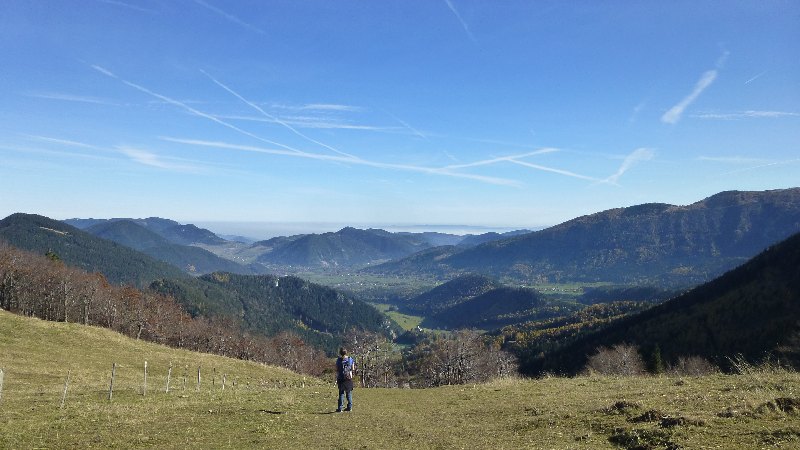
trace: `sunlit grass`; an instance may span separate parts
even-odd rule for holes
[[[393,320],[402,328],[407,331],[415,329],[420,325],[424,318],[425,317],[407,314],[399,312],[393,305],[377,303],[372,303],[373,306]]]
[[[0,366],[6,370],[0,410],[0,448],[77,448],[142,447],[165,448],[484,448],[667,448],[671,445],[686,448],[796,448],[800,443],[800,419],[796,408],[800,408],[800,375],[780,369],[751,370],[742,375],[714,375],[702,377],[646,377],[626,378],[594,377],[497,380],[483,385],[452,386],[425,390],[391,389],[355,389],[355,412],[334,414],[336,393],[332,383],[308,378],[277,368],[167,348],[127,339],[103,329],[25,319],[0,311]],[[112,361],[119,364],[113,400],[107,400]],[[59,408],[67,371],[72,371],[64,409]],[[148,361],[148,392],[142,396],[144,359]],[[172,391],[165,393],[166,377],[170,362],[173,366]],[[197,365],[203,369],[200,391],[195,387]],[[183,371],[188,371],[187,388],[183,389]],[[226,375],[226,388],[221,387],[221,376]]]

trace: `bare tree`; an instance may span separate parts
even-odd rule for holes
[[[605,375],[611,375],[630,376],[643,374],[645,371],[645,365],[638,351],[638,348],[632,345],[624,344],[618,344],[611,348],[603,347],[598,348],[596,353],[590,357],[586,366],[587,372]]]

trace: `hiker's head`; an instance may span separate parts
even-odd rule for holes
[[[347,351],[344,347],[340,347],[339,352],[340,356],[345,356],[347,355]]]

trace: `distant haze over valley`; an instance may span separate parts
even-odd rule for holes
[[[531,226],[517,226],[450,225],[440,224],[387,224],[373,223],[369,224],[355,223],[311,222],[250,222],[204,221],[186,221],[202,228],[206,228],[220,235],[233,235],[256,239],[268,239],[273,237],[317,233],[334,232],[349,226],[361,229],[375,228],[393,232],[437,232],[457,235],[480,234],[491,232],[502,233],[524,229],[534,231],[545,228],[545,225]]]

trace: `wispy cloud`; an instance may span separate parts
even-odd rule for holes
[[[771,161],[763,158],[757,158],[737,156],[716,157],[702,156],[695,158],[700,161],[714,162],[719,163],[742,165],[743,164],[761,164],[770,162]]]
[[[28,138],[35,140],[69,146],[82,148],[96,150],[108,150],[101,147],[81,142],[76,141],[50,137],[37,135],[29,135],[25,135]]]
[[[444,0],[449,9],[450,9],[461,25],[466,33],[473,42],[477,42],[475,37],[470,30],[468,25],[462,17],[451,1],[452,0]]]
[[[703,74],[696,84],[692,92],[682,100],[662,115],[661,121],[665,123],[674,124],[680,120],[684,110],[696,100],[702,93],[706,89],[714,82],[718,74],[717,70],[710,70]]]
[[[229,115],[224,115],[214,114],[216,118],[228,120],[236,120],[277,124],[284,123],[298,128],[313,129],[330,129],[357,130],[381,132],[395,132],[402,131],[403,127],[391,126],[379,126],[345,122],[341,120],[326,117],[310,116],[283,116],[272,118],[261,116]]]
[[[630,124],[631,123],[635,123],[638,119],[641,113],[645,108],[647,104],[647,101],[642,101],[634,107],[630,116],[628,120]]]
[[[115,0],[96,0],[98,2],[122,7],[134,10],[141,12],[150,13],[156,13],[157,11],[141,7],[141,6],[131,4]]]
[[[619,178],[635,165],[642,161],[652,160],[656,154],[652,149],[646,148],[638,148],[628,155],[625,158],[616,173],[613,174],[604,180],[602,181],[611,184],[618,184]]]
[[[40,148],[4,145],[0,145],[0,150],[12,151],[18,153],[33,154],[44,155],[48,157],[48,161],[54,158],[71,158],[87,160],[114,161],[118,159],[108,156],[100,155],[93,153],[83,153],[67,151],[46,149]]]
[[[117,146],[116,149],[121,153],[125,155],[131,160],[137,163],[148,166],[173,171],[195,173],[203,172],[200,167],[190,162],[183,159],[170,157],[165,157],[140,148],[136,148],[127,146]]]
[[[728,113],[721,113],[709,112],[690,115],[694,118],[725,120],[732,120],[752,118],[777,118],[800,117],[800,113],[795,112],[775,111],[768,111],[749,110],[745,111]]]
[[[266,34],[263,30],[244,21],[240,19],[232,14],[228,13],[217,7],[210,4],[205,1],[201,0],[194,0],[195,3],[217,14],[231,22],[251,31],[261,34]]]
[[[721,175],[729,175],[736,174],[749,171],[778,166],[791,165],[800,163],[800,158],[795,158],[795,159],[776,161],[749,167],[735,170],[724,173]]]
[[[35,98],[50,100],[64,101],[114,106],[119,106],[119,104],[110,100],[97,97],[62,93],[46,92],[31,92],[29,93],[24,93],[25,96]]]

